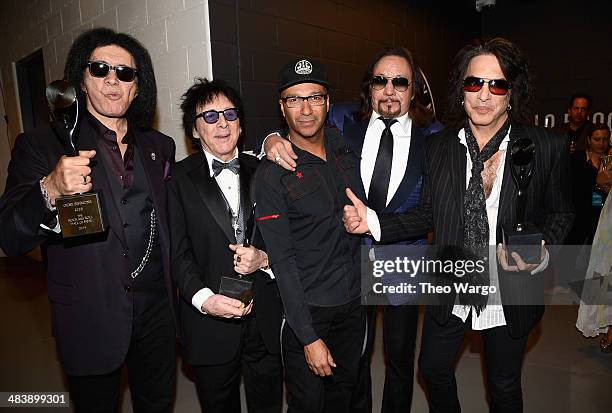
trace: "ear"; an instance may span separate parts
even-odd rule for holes
[[[279,104],[283,117],[285,117],[284,105],[283,104],[282,100],[279,99]]]
[[[200,136],[196,128],[194,127],[192,131],[192,135],[194,139],[198,139],[199,141],[200,137]]]

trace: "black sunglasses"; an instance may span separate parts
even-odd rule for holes
[[[137,69],[128,66],[122,65],[113,66],[105,62],[101,61],[88,61],[87,65],[89,69],[90,74],[95,77],[102,78],[107,76],[111,70],[114,70],[117,77],[120,81],[127,82],[132,82],[136,76],[137,72]]]
[[[464,91],[469,92],[476,92],[480,91],[485,83],[488,83],[490,92],[495,95],[506,95],[511,88],[511,83],[504,79],[488,79],[471,76],[464,78],[463,87]]]
[[[238,119],[239,112],[237,108],[229,108],[222,111],[211,110],[205,111],[195,116],[195,119],[202,117],[206,123],[211,124],[215,124],[219,119],[219,115],[222,113],[226,121],[234,121]]]
[[[381,75],[377,75],[372,77],[370,83],[373,89],[377,90],[381,90],[386,87],[389,79],[396,91],[401,92],[406,91],[410,85],[411,81],[405,77],[401,76],[391,77],[386,77]]]

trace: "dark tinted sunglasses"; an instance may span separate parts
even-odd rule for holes
[[[402,92],[407,90],[411,83],[410,80],[405,77],[400,76],[394,77],[385,77],[381,75],[376,75],[378,76],[373,76],[370,83],[373,89],[380,90],[386,87],[388,81],[390,80],[392,84],[396,91]]]
[[[137,72],[137,69],[127,66],[123,65],[113,66],[105,62],[99,61],[88,61],[87,65],[89,69],[90,74],[95,77],[102,78],[107,76],[111,70],[114,70],[117,78],[121,81],[126,82],[132,82],[136,76]]]
[[[481,78],[470,76],[464,79],[463,86],[464,91],[469,92],[476,92],[480,91],[485,83],[488,83],[490,92],[495,95],[506,95],[511,87],[510,82],[504,79],[492,79],[488,80]]]
[[[229,108],[222,111],[210,110],[201,113],[195,116],[196,119],[202,117],[206,123],[211,124],[215,124],[219,119],[219,115],[222,113],[226,121],[234,121],[238,119],[239,112],[237,108]]]

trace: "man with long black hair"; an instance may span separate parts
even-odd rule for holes
[[[53,332],[60,362],[67,376],[71,398],[77,412],[115,412],[118,406],[122,366],[127,365],[133,405],[136,412],[171,412],[175,377],[175,324],[173,314],[174,295],[169,274],[169,238],[166,217],[166,195],[165,182],[170,176],[170,164],[174,162],[175,146],[173,140],[151,128],[156,102],[156,86],[152,63],[147,50],[132,36],[100,28],[85,32],[75,40],[68,55],[63,76],[76,88],[82,114],[76,128],[78,156],[66,156],[64,147],[48,124],[18,137],[12,155],[5,192],[0,200],[0,245],[8,255],[22,255],[40,244],[45,252]],[[92,191],[98,192],[108,225],[103,233],[67,239],[60,237],[55,206],[57,197]]]

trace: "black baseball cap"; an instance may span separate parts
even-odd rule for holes
[[[329,89],[331,85],[327,81],[327,72],[325,66],[318,62],[309,59],[299,58],[284,66],[280,73],[278,90],[281,92],[285,89],[294,85],[304,83],[314,83],[322,85]]]

